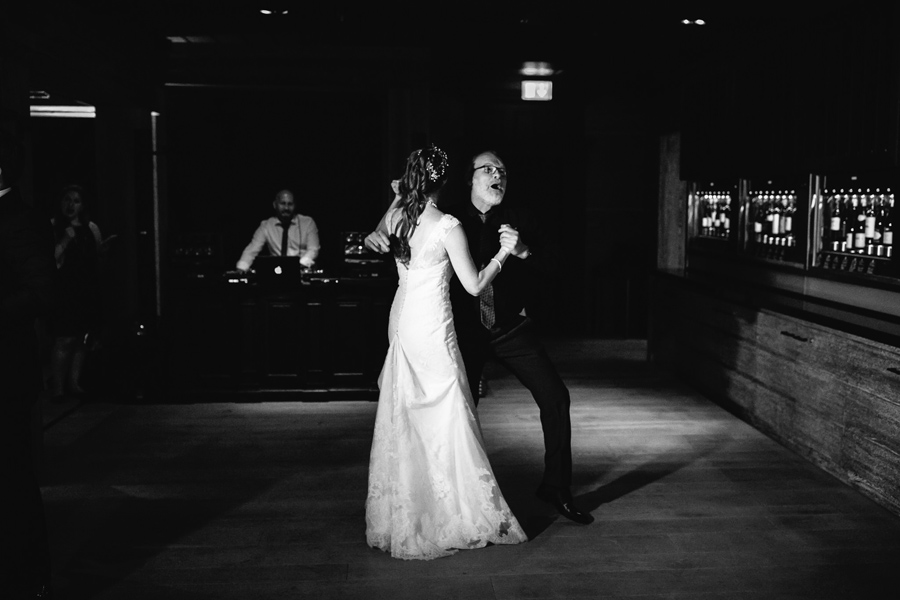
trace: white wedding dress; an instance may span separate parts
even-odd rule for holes
[[[449,299],[449,282],[453,270],[443,242],[450,230],[460,222],[445,213],[429,232],[421,226],[415,237],[424,242],[412,248],[408,267],[398,261],[399,283],[390,314],[388,352],[379,380],[380,393],[371,451],[366,516],[368,544],[403,559],[432,559],[453,554],[459,549],[481,548],[488,544],[513,544],[527,541],[527,537],[503,498],[484,450],[482,436],[456,338]]]

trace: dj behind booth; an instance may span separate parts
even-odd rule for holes
[[[214,241],[198,251],[176,247],[176,257],[191,257],[194,264],[174,268],[183,289],[171,291],[178,301],[173,301],[168,356],[169,385],[176,392],[234,392],[245,393],[270,392],[260,400],[283,399],[302,400],[377,399],[377,380],[387,348],[387,326],[391,301],[396,288],[396,270],[384,257],[370,253],[362,243],[367,232],[343,232],[338,241],[331,237],[322,252],[330,254],[326,269],[307,259],[311,241],[307,236],[305,249],[299,243],[282,254],[280,244],[269,244],[258,229],[234,270],[216,273],[201,265],[206,257],[210,267],[220,249]],[[257,243],[257,253],[248,261],[248,251]],[[190,246],[191,239],[185,238],[181,244]],[[317,234],[314,255],[319,253]]]
[[[272,205],[275,215],[262,221],[255,231],[251,240],[244,250],[235,268],[240,271],[248,271],[262,250],[267,250],[270,257],[295,257],[303,267],[309,268],[314,265],[320,249],[320,243],[317,225],[312,217],[297,213],[293,192],[285,189],[278,192]],[[291,261],[285,261],[286,265]]]

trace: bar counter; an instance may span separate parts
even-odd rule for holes
[[[234,273],[180,282],[172,303],[167,334],[169,387],[176,391],[304,393],[309,399],[370,398],[377,394],[377,379],[388,345],[387,330],[390,307],[396,287],[396,278],[384,275],[367,277],[330,275],[319,272],[283,282],[265,283]]]

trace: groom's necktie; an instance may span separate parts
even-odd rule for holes
[[[287,256],[288,251],[289,239],[288,235],[291,224],[291,221],[279,221],[279,223],[282,228],[281,248],[280,255],[283,256]]]
[[[480,304],[480,315],[482,325],[488,329],[492,329],[496,319],[492,284],[488,284],[479,296]],[[479,250],[489,247],[490,241],[490,227],[486,225],[487,214],[481,213],[479,216],[482,222]],[[484,268],[484,263],[480,268]]]

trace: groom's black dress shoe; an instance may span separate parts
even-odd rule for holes
[[[576,507],[573,499],[569,490],[560,490],[541,485],[536,492],[537,497],[553,505],[561,515],[575,522],[586,525],[592,523],[595,518],[589,513],[583,512]]]

